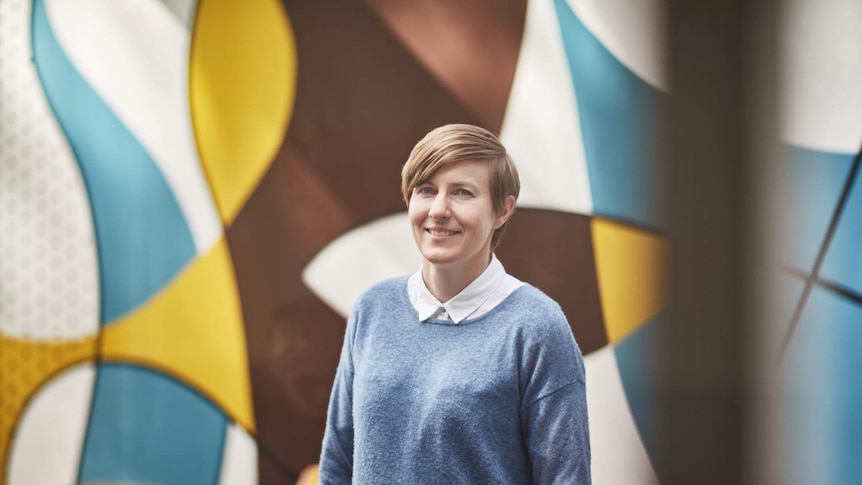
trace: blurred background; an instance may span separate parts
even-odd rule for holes
[[[862,484],[862,184],[859,177],[862,114],[862,4],[857,0],[639,0],[303,1],[299,0],[0,0],[0,484],[140,483],[155,484],[282,484],[302,478],[312,484],[347,312],[362,290],[382,278],[414,272],[420,264],[400,195],[400,169],[413,145],[434,126],[469,122],[497,132],[516,160],[523,184],[518,210],[497,253],[510,273],[541,288],[562,305],[585,357],[594,484]]]

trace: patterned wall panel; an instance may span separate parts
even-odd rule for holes
[[[786,2],[780,38],[781,109],[783,154],[779,182],[782,211],[777,215],[783,243],[779,256],[780,277],[785,281],[781,302],[788,316],[780,322],[781,360],[776,410],[776,432],[771,436],[779,457],[779,478],[783,483],[798,484],[809,483],[850,484],[862,481],[862,471],[858,459],[862,450],[862,424],[857,410],[862,406],[862,359],[858,350],[862,339],[862,156],[862,65],[862,35],[858,28],[862,7],[858,2],[839,0],[823,2],[796,0]]]
[[[0,470],[7,483],[133,481],[159,483],[282,483],[294,481],[304,467],[317,461],[328,399],[348,309],[360,291],[379,278],[415,271],[420,261],[411,241],[399,189],[399,171],[413,145],[430,129],[449,122],[475,123],[499,133],[515,156],[523,178],[523,198],[497,254],[511,273],[538,286],[560,302],[586,357],[595,483],[656,483],[650,369],[664,300],[662,267],[667,254],[659,213],[655,120],[669,92],[665,77],[662,5],[656,0],[631,9],[619,1],[414,2],[408,7],[396,1],[340,2],[200,0],[84,0],[1,0],[1,121],[0,222],[3,228],[0,297],[0,371],[5,388],[0,403]],[[51,476],[39,462],[67,457]],[[63,430],[62,441],[50,436],[51,429]]]

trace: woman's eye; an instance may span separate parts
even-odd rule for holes
[[[430,187],[419,187],[421,188],[417,189],[417,193],[425,195],[428,195],[433,194],[433,189]]]
[[[464,189],[463,188],[456,191],[457,195],[466,196],[472,196],[473,194],[470,190]]]

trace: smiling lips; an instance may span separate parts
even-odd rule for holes
[[[458,233],[458,231],[455,231],[437,228],[427,228],[426,231],[433,236],[443,237],[444,236],[450,236],[454,235]]]

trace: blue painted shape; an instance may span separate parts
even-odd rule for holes
[[[834,281],[862,295],[862,170],[856,176],[848,199],[840,218],[820,271],[820,277],[827,280]]]
[[[795,310],[799,302],[806,285],[806,280],[804,277],[789,273],[780,269],[779,274],[770,282],[773,286],[777,300],[774,308],[776,321],[786,326],[780,331],[786,331],[792,321]],[[776,351],[780,344],[779,342],[774,342]]]
[[[102,364],[99,368],[87,434],[81,459],[79,482],[106,483],[151,483],[165,485],[210,485],[217,483],[226,433],[227,419],[214,405],[195,392],[166,375],[140,367],[115,364]]]
[[[161,289],[194,257],[196,251],[190,230],[174,196],[151,157],[72,65],[54,36],[46,14],[44,1],[35,1],[33,7],[33,47],[35,63],[47,97],[79,163],[89,195],[94,218],[100,265],[102,323],[110,322],[134,309]]]
[[[782,157],[786,162],[785,170],[779,182],[785,217],[782,239],[785,243],[781,249],[781,262],[809,274],[812,270],[819,250],[824,241],[829,223],[836,208],[839,197],[852,163],[852,155],[822,152],[785,144]]]
[[[662,473],[656,466],[658,453],[656,380],[658,376],[657,360],[659,356],[660,336],[663,314],[659,313],[615,345],[614,350],[621,380],[632,416],[657,476],[661,483]]]
[[[782,395],[779,399],[785,414],[779,430],[783,433],[778,442],[785,447],[789,477],[793,477],[793,483],[825,483],[841,485],[862,483],[862,439],[862,378],[862,309],[862,305],[826,289],[813,287],[781,369]]]
[[[554,0],[576,96],[595,214],[651,227],[661,227],[659,202],[660,182],[658,156],[658,120],[666,95],[643,81],[611,54],[581,22],[564,0]]]

